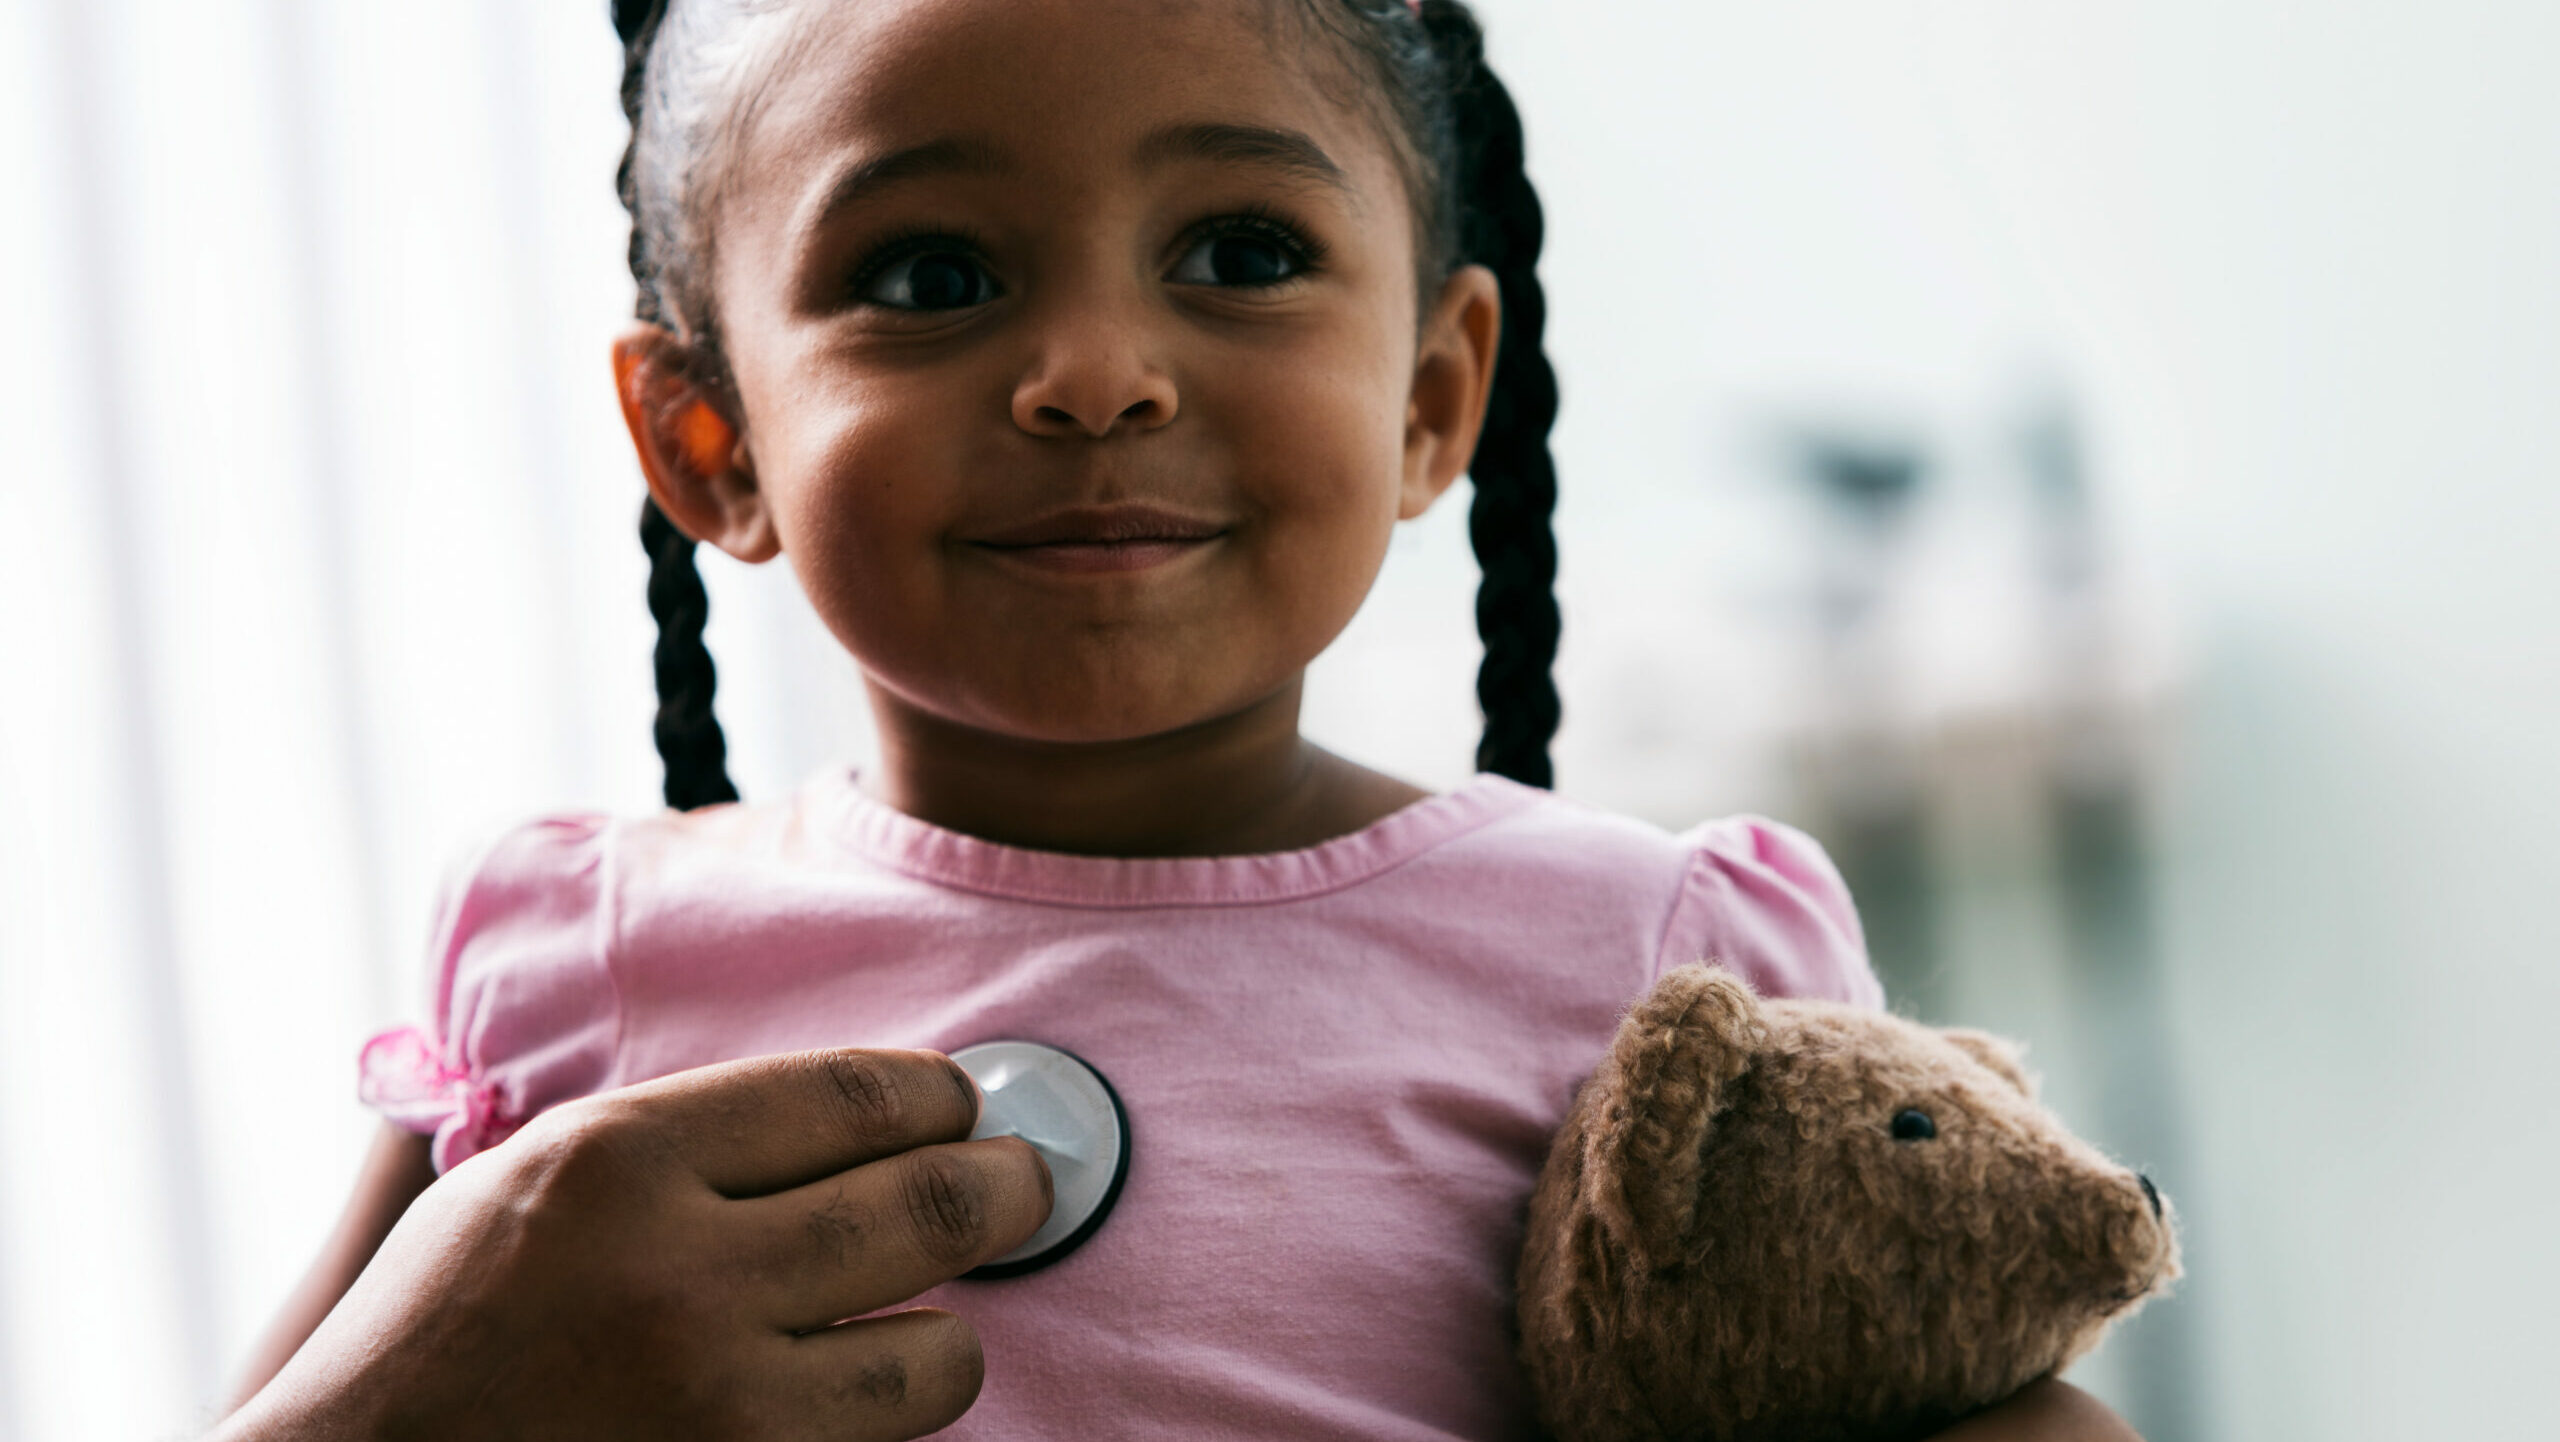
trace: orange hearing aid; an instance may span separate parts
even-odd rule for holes
[[[687,405],[675,421],[673,433],[687,461],[697,476],[716,476],[729,468],[736,440],[735,428],[706,400],[697,397]]]

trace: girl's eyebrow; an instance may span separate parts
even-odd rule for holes
[[[1311,137],[1294,130],[1236,124],[1202,123],[1172,126],[1156,132],[1140,144],[1137,154],[1141,165],[1150,167],[1180,160],[1204,160],[1218,163],[1254,165],[1281,171],[1347,193],[1349,186],[1344,171]]]
[[[1007,167],[1005,158],[996,147],[981,140],[947,138],[901,149],[851,164],[826,185],[805,231],[824,228],[837,214],[868,199],[872,194],[904,182],[933,175],[998,173]]]

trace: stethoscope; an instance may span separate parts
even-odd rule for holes
[[[1072,1053],[1034,1042],[1006,1040],[971,1045],[949,1054],[979,1086],[985,1100],[971,1140],[1005,1136],[1021,1137],[1039,1152],[1051,1171],[1054,1202],[1047,1222],[1021,1246],[962,1275],[964,1279],[996,1279],[1023,1275],[1061,1260],[1097,1231],[1114,1206],[1128,1172],[1131,1138],[1126,1113],[1117,1094],[1098,1070]]]

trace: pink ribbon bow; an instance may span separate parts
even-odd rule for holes
[[[435,1156],[440,1170],[459,1158],[497,1145],[522,1124],[502,1103],[493,1085],[475,1081],[467,1070],[448,1065],[433,1039],[416,1027],[402,1027],[379,1034],[366,1043],[359,1058],[359,1097],[394,1123],[410,1131],[435,1135]]]

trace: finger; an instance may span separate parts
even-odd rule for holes
[[[784,1191],[912,1148],[965,1139],[976,1123],[980,1095],[970,1078],[947,1057],[935,1052],[838,1049],[763,1057],[699,1068],[626,1089],[607,1099],[616,1125],[648,1129],[652,1140],[724,1197],[746,1197]]]
[[[720,1205],[719,1225],[739,1242],[737,1275],[753,1293],[744,1298],[749,1313],[779,1330],[800,1331],[895,1305],[1021,1245],[1046,1221],[1053,1199],[1048,1168],[1028,1144],[1010,1137],[916,1149],[779,1195]]]
[[[860,1442],[886,1442],[923,1436],[955,1422],[977,1398],[983,1378],[983,1358],[977,1334],[965,1321],[944,1310],[917,1309],[835,1326],[781,1343],[788,1349],[774,1379],[774,1435]]]

